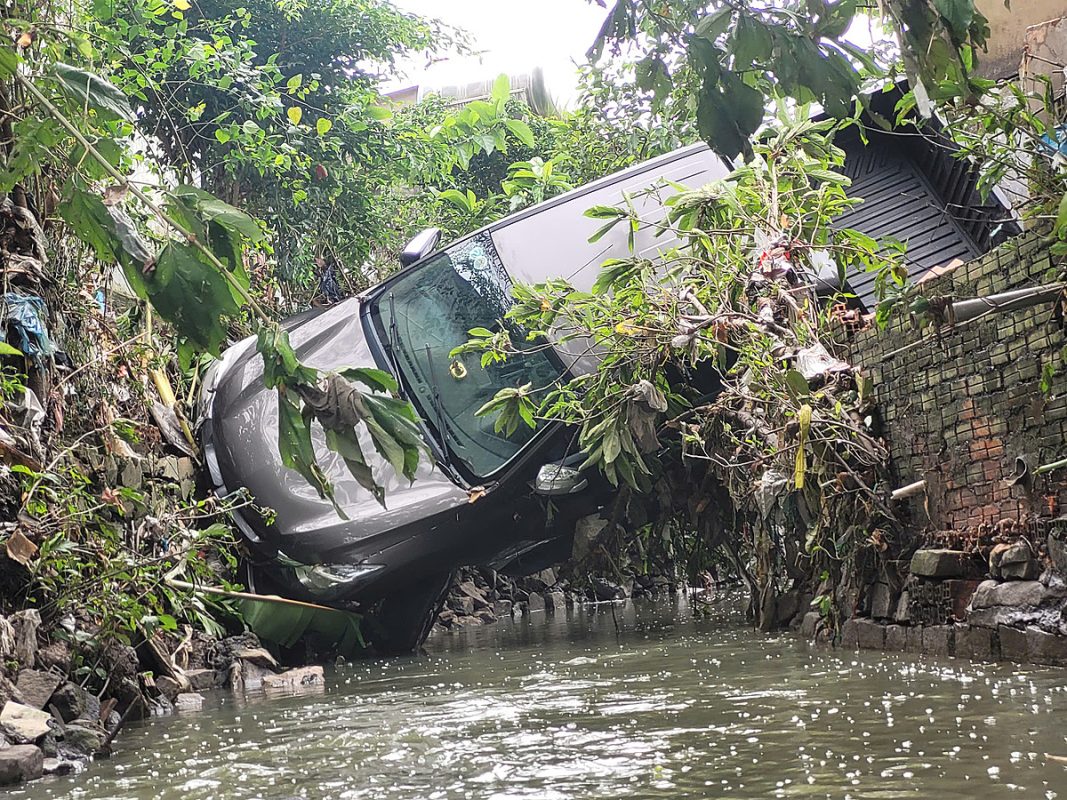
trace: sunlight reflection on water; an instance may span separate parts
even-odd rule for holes
[[[698,615],[683,601],[673,605],[586,608],[566,616],[526,619],[432,637],[425,657],[351,665],[329,672],[326,695],[237,701],[220,693],[203,713],[158,720],[122,733],[114,759],[95,763],[84,776],[48,779],[10,794],[26,798],[206,800],[410,800],[466,798],[493,800],[577,800],[626,797],[833,798],[1067,798],[1067,766],[1051,756],[1067,756],[1065,673],[1057,670],[905,656],[818,651],[789,636],[757,635],[726,613]]]

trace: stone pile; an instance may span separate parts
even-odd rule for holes
[[[0,618],[0,785],[10,785],[47,775],[81,771],[93,757],[108,752],[111,741],[127,718],[200,711],[205,704],[204,691],[228,687],[239,692],[287,693],[324,690],[324,674],[321,666],[284,670],[253,634],[244,634],[194,648],[182,668],[157,644],[146,642],[136,648],[112,643],[100,656],[99,662],[109,675],[104,694],[97,695],[68,677],[75,662],[73,650],[63,639],[39,647],[40,617],[35,609]]]
[[[1036,548],[1025,538],[1001,542],[990,547],[984,557],[976,553],[947,549],[920,549],[912,556],[909,576],[896,597],[886,583],[872,585],[867,594],[866,615],[847,620],[839,633],[842,647],[892,650],[983,660],[1005,660],[1067,667],[1067,554],[1061,530],[1051,531],[1043,547]],[[804,617],[801,633],[810,638],[826,638],[819,615],[811,612]]]
[[[568,609],[587,602],[604,602],[656,596],[662,593],[675,590],[675,584],[667,578],[655,576],[634,576],[621,583],[595,576],[579,589],[560,575],[560,568],[552,567],[523,578],[512,578],[490,569],[469,567],[460,570],[437,620],[438,627],[447,629],[490,624],[502,617],[526,615],[543,612],[551,614],[565,613]]]

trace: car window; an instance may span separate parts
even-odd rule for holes
[[[536,387],[548,386],[559,374],[558,362],[541,348],[526,343],[525,332],[513,331],[512,342],[522,350],[503,363],[481,368],[479,354],[464,354],[453,360],[449,351],[470,339],[468,331],[476,326],[497,330],[511,303],[511,282],[487,233],[468,239],[401,276],[376,298],[375,312],[383,338],[420,413],[445,441],[453,457],[460,460],[477,476],[489,476],[513,458],[534,433],[524,425],[510,437],[493,432],[494,416],[479,417],[474,413],[501,389],[531,383]]]

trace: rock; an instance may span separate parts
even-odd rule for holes
[[[77,770],[77,763],[73,761],[57,757],[45,757],[43,760],[43,773],[46,775],[67,775]]]
[[[255,662],[238,659],[232,664],[230,671],[230,684],[234,691],[242,692],[261,689],[265,677],[275,674],[273,669],[261,666]]]
[[[996,640],[992,629],[984,627],[978,627],[959,623],[955,628],[954,638],[955,642],[954,652],[956,657],[980,661],[989,661],[997,659]]]
[[[1047,539],[1047,548],[1049,556],[1054,572],[1062,578],[1067,578],[1067,530],[1060,530],[1050,532]]]
[[[64,723],[72,721],[81,717],[87,717],[92,716],[87,712],[90,706],[88,692],[78,685],[68,681],[55,691],[50,700],[50,705],[55,707]]]
[[[971,599],[971,609],[976,610],[998,606],[1021,607],[1036,607],[1047,601],[1055,598],[1057,594],[1038,581],[1011,581],[1002,583],[992,580],[980,582]]]
[[[174,710],[181,713],[199,712],[203,709],[205,698],[200,693],[179,693],[174,700]],[[264,687],[268,686],[265,677]],[[281,676],[269,676],[269,678],[276,678]]]
[[[800,605],[800,592],[796,588],[785,592],[778,597],[776,607],[776,622],[778,627],[788,627],[794,617],[798,614]]]
[[[857,644],[860,649],[880,650],[884,649],[886,628],[885,626],[873,620],[867,619],[856,619],[857,627]]]
[[[814,611],[809,611],[804,615],[800,630],[801,636],[806,640],[810,641],[815,638],[815,634],[821,620],[821,613]]]
[[[473,615],[475,608],[475,603],[472,597],[464,596],[451,597],[449,602],[453,610],[458,614],[464,616],[468,616]]]
[[[889,652],[904,652],[907,648],[907,628],[903,626],[895,624],[890,624],[885,627],[885,632],[884,649]]]
[[[542,592],[556,585],[558,578],[555,569],[548,568],[527,577],[525,582],[531,591]]]
[[[104,663],[113,680],[127,678],[136,678],[141,669],[137,651],[131,646],[113,642],[106,648],[104,655]]]
[[[497,617],[491,608],[484,608],[475,612],[475,618],[484,624],[490,624],[497,621]]]
[[[1026,630],[1028,660],[1036,664],[1054,665],[1059,666],[1067,665],[1067,637],[1048,633],[1036,627],[1030,626]]]
[[[9,747],[5,749],[0,749],[0,785],[10,785],[41,778],[44,772],[44,756],[40,748],[29,744]]]
[[[942,582],[947,589],[950,600],[950,606],[953,617],[958,620],[966,619],[970,601],[979,584],[978,580],[950,579]]]
[[[545,607],[547,611],[554,614],[559,613],[565,613],[566,609],[566,595],[561,591],[554,591],[545,594]]]
[[[926,654],[941,657],[947,657],[954,654],[954,627],[950,625],[935,625],[933,626],[925,626],[922,630],[922,652]]]
[[[110,691],[112,695],[117,701],[116,711],[121,715],[128,713],[128,717],[134,719],[142,719],[150,713],[145,699],[137,682],[129,678],[123,678],[113,685]]]
[[[528,613],[532,613],[545,610],[546,606],[545,601],[542,595],[536,592],[530,592],[527,604]]]
[[[999,544],[992,549],[989,556],[990,572],[994,577],[999,577],[1005,580],[1020,580],[1029,581],[1035,579],[1039,573],[1037,562],[1033,552],[1028,543],[1021,541],[1010,544]]]
[[[89,756],[95,755],[102,747],[106,737],[104,732],[98,727],[86,724],[73,723],[66,726],[63,736],[63,740],[66,745],[79,753]]]
[[[185,676],[189,681],[191,688],[195,691],[203,691],[212,689],[218,687],[218,673],[210,669],[194,669],[185,671]]]
[[[0,672],[0,708],[5,703],[12,700],[19,703],[23,702],[23,698],[16,685],[12,682]],[[4,619],[0,616],[0,620]]]
[[[41,624],[41,618],[39,613],[35,608],[16,612],[9,618],[15,634],[15,650],[14,654],[20,665],[26,667],[34,667],[38,649],[37,632]]]
[[[9,738],[18,743],[32,744],[46,735],[52,730],[51,714],[24,704],[8,701],[0,712],[0,727]]]
[[[891,608],[892,596],[889,585],[883,582],[878,582],[872,586],[869,599],[871,616],[876,619],[889,619],[891,616]]]
[[[209,649],[206,666],[222,672],[228,672],[235,659],[237,650],[248,650],[260,648],[261,644],[257,636],[249,631],[242,634],[226,638],[217,642]]]
[[[912,558],[910,569],[911,574],[922,577],[935,578],[979,578],[985,570],[980,560],[971,554],[962,551],[945,549],[923,549],[915,552]]]
[[[608,526],[609,521],[596,514],[579,519],[576,523],[572,548],[572,560],[579,562],[588,556],[601,533]]]
[[[31,669],[24,669],[19,672],[17,686],[18,691],[22,697],[22,702],[37,709],[44,709],[52,695],[63,680],[62,676],[49,672]]]
[[[172,702],[162,694],[158,696],[146,698],[147,710],[148,717],[157,717],[168,716],[174,712],[174,707]]]
[[[237,649],[234,654],[235,659],[237,659],[255,664],[261,667],[268,668],[275,671],[279,669],[278,662],[270,652],[260,646],[255,648],[247,648]]]
[[[311,687],[325,687],[324,672],[322,666],[309,666],[301,668],[293,669],[276,675],[264,676],[263,685],[265,689],[294,691]]]
[[[840,644],[843,649],[858,649],[858,619],[850,618],[843,623],[841,630],[841,639]]]
[[[601,601],[611,601],[620,600],[625,598],[625,593],[622,587],[618,585],[598,577],[593,579],[592,586],[596,600]]]
[[[997,628],[1000,645],[1001,658],[1016,662],[1024,662],[1028,660],[1027,643],[1027,636],[1025,631],[1009,626],[1001,625]]]
[[[910,626],[906,628],[905,640],[906,638],[905,647],[906,651],[910,653],[923,653],[922,640],[922,628],[919,626]]]
[[[512,615],[513,609],[513,604],[511,600],[498,600],[493,605],[494,613],[499,617],[503,617]]]
[[[470,581],[464,581],[456,587],[457,591],[463,596],[470,598],[473,603],[474,610],[490,607],[483,591]]]
[[[157,690],[171,702],[181,693],[182,687],[177,680],[165,675],[155,678],[155,685]]]
[[[906,623],[910,622],[910,596],[908,591],[903,591],[899,597],[893,617],[894,621],[900,623]]]
[[[72,668],[73,656],[70,646],[67,642],[59,640],[38,649],[36,661],[38,668],[45,670],[53,670],[64,675],[68,674]]]

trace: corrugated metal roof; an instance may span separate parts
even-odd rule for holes
[[[910,278],[916,281],[932,268],[947,265],[956,259],[968,260],[986,252],[1020,231],[1010,212],[994,196],[983,200],[977,191],[977,174],[971,161],[957,157],[958,149],[942,134],[936,121],[923,122],[921,131],[909,122],[891,131],[881,130],[868,119],[866,143],[854,128],[841,133],[836,142],[846,153],[844,171],[853,181],[848,193],[865,201],[839,218],[835,225],[856,229],[880,241],[895,239],[906,244],[906,261]],[[868,308],[875,306],[874,273],[858,273],[847,276],[850,286]],[[871,96],[870,103],[882,118],[891,118],[902,88]]]

